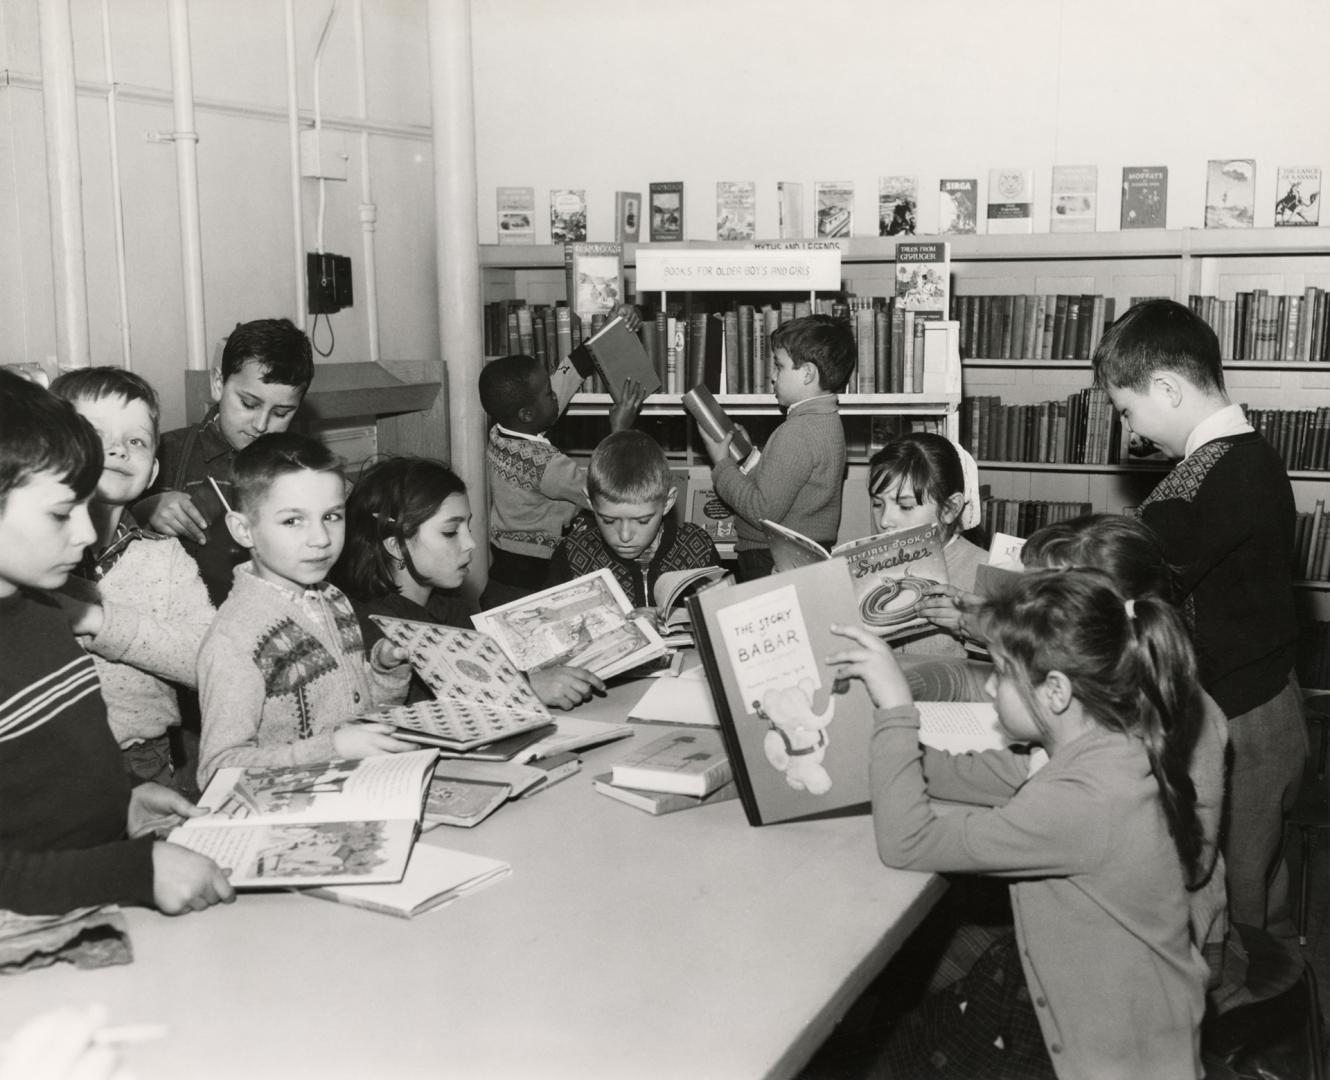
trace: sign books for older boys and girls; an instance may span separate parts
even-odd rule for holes
[[[1249,228],[1254,225],[1255,207],[1255,159],[1211,159],[1207,164],[1205,228]]]
[[[364,884],[321,887],[308,890],[309,895],[404,918],[410,918],[450,903],[506,876],[510,871],[509,864],[500,860],[425,844],[417,844],[401,883],[385,885]]]
[[[917,227],[917,178],[910,176],[886,176],[879,179],[879,236],[914,235]]]
[[[649,235],[651,243],[681,241],[684,236],[683,181],[653,182],[649,185]]]
[[[1166,166],[1152,167],[1124,167],[1122,173],[1121,217],[1120,229],[1162,228],[1166,226],[1168,171]]]
[[[939,181],[939,234],[973,234],[977,232],[978,218],[977,178],[964,178],[958,179],[944,178]]]
[[[798,182],[781,181],[777,183],[778,206],[778,234],[781,239],[803,239],[805,234],[803,192],[803,184]]]
[[[1019,234],[1032,232],[1034,182],[1032,169],[991,169],[989,173],[987,215],[987,230],[989,234]]]
[[[689,731],[668,734],[633,749],[612,767],[612,782],[617,786],[703,797],[729,781],[733,773],[718,733],[707,731]]]
[[[471,617],[477,629],[493,637],[518,669],[527,672],[559,665],[582,667],[604,678],[625,672],[665,653],[666,647],[657,633],[643,618],[631,616],[632,606],[607,567]]]
[[[718,181],[716,187],[716,238],[723,241],[739,241],[754,240],[756,232],[756,183],[752,181]]]
[[[934,523],[892,533],[882,533],[836,545],[830,552],[816,542],[779,523],[763,519],[762,524],[777,573],[828,560],[844,559],[848,565],[858,601],[858,620],[876,634],[890,638],[904,637],[929,626],[920,613],[927,592],[949,581],[942,553],[944,542],[941,525]]]
[[[816,227],[815,236],[819,238],[837,238],[850,237],[853,233],[854,190],[852,181],[820,181],[815,184],[814,194]]]
[[[657,392],[662,385],[656,369],[648,358],[640,338],[628,329],[622,317],[615,317],[575,349],[571,355],[575,366],[580,373],[595,368],[615,402],[622,400],[624,383],[629,378],[636,380],[647,395]]]
[[[1050,232],[1082,232],[1095,231],[1097,223],[1097,167],[1093,165],[1078,166],[1053,166],[1051,187]]]
[[[759,825],[866,810],[869,799],[867,748],[871,734],[872,706],[860,681],[839,679],[825,658],[848,646],[848,639],[832,635],[830,624],[858,624],[858,602],[846,562],[834,558],[724,589],[707,590],[691,598],[698,645],[719,717],[722,737],[749,823]]]
[[[400,882],[420,825],[422,806],[436,757],[433,749],[406,753],[299,765],[254,766],[218,769],[198,802],[210,815],[191,819],[172,831],[168,839],[214,859],[237,888],[305,887],[311,885]]]
[[[535,189],[530,187],[499,187],[496,191],[498,243],[504,245],[534,243]]]
[[[1321,179],[1320,167],[1306,167],[1280,166],[1277,173],[1276,196],[1273,219],[1275,226],[1316,226],[1319,222]]]
[[[635,243],[639,240],[641,220],[642,199],[641,192],[616,191],[616,226],[615,239],[620,243]]]
[[[586,241],[586,200],[585,189],[558,189],[550,191],[551,242],[556,244]]]

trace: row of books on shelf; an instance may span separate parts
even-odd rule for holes
[[[963,443],[980,460],[1033,463],[1112,464],[1131,461],[1130,440],[1104,389],[1090,386],[1059,400],[1025,404],[1006,404],[996,394],[963,398],[960,424]]]
[[[1053,360],[1068,359],[1089,360],[1115,314],[1115,300],[1100,294],[1014,294],[1010,295],[967,295],[954,297],[952,315],[960,323],[960,346],[962,358]]]
[[[1274,409],[1253,409],[1243,405],[1247,420],[1279,454],[1286,468],[1291,471],[1330,471],[1330,407],[1304,410]]]
[[[1032,533],[1048,525],[1090,514],[1094,507],[1088,502],[1015,499],[987,496],[981,499],[981,531],[990,537],[999,533],[1024,539],[1028,538]]]
[[[1222,300],[1214,296],[1190,295],[1189,306],[1209,324],[1218,337],[1222,359],[1227,361],[1284,362],[1330,362],[1330,336],[1327,332],[1327,294],[1324,288],[1309,286],[1302,295],[1272,295],[1265,289],[1238,292],[1232,300]]]
[[[1296,669],[1300,685],[1305,689],[1330,689],[1330,621],[1316,621],[1304,625],[1298,643]]]
[[[1306,581],[1330,581],[1330,513],[1326,512],[1325,500],[1317,499],[1312,511],[1300,511],[1297,516],[1294,549],[1294,561],[1295,575]]]

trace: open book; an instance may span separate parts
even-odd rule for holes
[[[866,627],[884,637],[906,636],[930,625],[919,613],[928,590],[949,581],[942,551],[945,542],[940,524],[932,524],[892,533],[882,533],[837,545],[830,551],[799,533],[771,520],[762,520],[762,526],[770,547],[777,573],[836,557],[847,560],[859,603],[859,616]]]
[[[198,802],[212,813],[205,817],[192,818],[171,832],[168,840],[209,856],[222,867],[236,888],[296,887],[331,884],[396,882],[402,879],[420,823],[422,805],[437,755],[431,749],[407,753],[300,765],[257,766],[219,769]]]
[[[717,566],[708,566],[699,568],[666,572],[660,575],[653,587],[652,596],[659,613],[659,624],[666,634],[685,629],[691,625],[691,618],[685,602],[688,595],[723,582],[729,575],[725,568]]]
[[[632,605],[607,567],[594,572],[471,617],[477,629],[493,637],[517,669],[528,672],[558,665],[583,667],[604,678],[627,671],[665,653],[666,645],[645,619],[631,617]]]

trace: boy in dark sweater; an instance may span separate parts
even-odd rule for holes
[[[64,612],[43,590],[59,589],[95,536],[87,505],[103,471],[100,438],[72,406],[18,376],[0,370],[0,657],[0,888],[0,908],[26,914],[60,914],[82,906],[112,903],[154,905],[169,915],[233,899],[232,887],[214,862],[177,845],[154,840],[152,830],[169,821],[204,813],[178,793],[150,782],[131,790],[107,719],[92,658],[78,647]]]
[[[1298,631],[1293,592],[1293,540],[1296,512],[1291,486],[1279,456],[1247,422],[1241,408],[1227,398],[1216,333],[1187,307],[1169,300],[1152,300],[1133,306],[1107,331],[1093,358],[1095,375],[1132,432],[1151,441],[1179,463],[1142,503],[1138,513],[1160,538],[1169,563],[1177,569],[1184,612],[1193,630],[1200,682],[1228,716],[1232,751],[1227,834],[1223,842],[1231,913],[1233,920],[1290,934],[1286,869],[1281,850],[1283,820],[1296,794],[1306,757],[1307,736],[1293,668]]]

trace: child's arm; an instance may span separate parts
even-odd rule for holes
[[[186,492],[171,490],[146,497],[135,504],[133,509],[136,517],[150,528],[165,535],[186,538],[200,544],[206,544],[206,531],[209,527],[209,522]]]
[[[371,694],[375,707],[394,706],[405,702],[412,672],[407,653],[384,638],[380,638],[370,649],[368,659]]]
[[[9,850],[0,851],[0,908],[23,914],[49,914],[69,911],[79,907],[114,903],[149,907],[154,903],[153,838],[147,836],[138,839],[117,841],[86,849],[36,852]]]
[[[757,529],[763,519],[782,521],[788,513],[800,491],[814,473],[814,462],[809,447],[796,438],[784,437],[784,432],[779,428],[764,447],[762,464],[750,475],[744,475],[728,452],[729,436],[719,441],[710,440],[703,432],[702,436],[713,465],[713,481],[717,494],[737,515]]]
[[[569,503],[580,509],[589,509],[590,505],[586,490],[587,468],[566,455],[558,453],[548,461],[542,473],[539,488],[540,492],[548,498]]]
[[[545,705],[567,710],[572,709],[590,699],[596,692],[603,693],[606,689],[605,684],[598,676],[584,669],[570,666],[556,666],[529,673],[528,677],[534,691]]]

